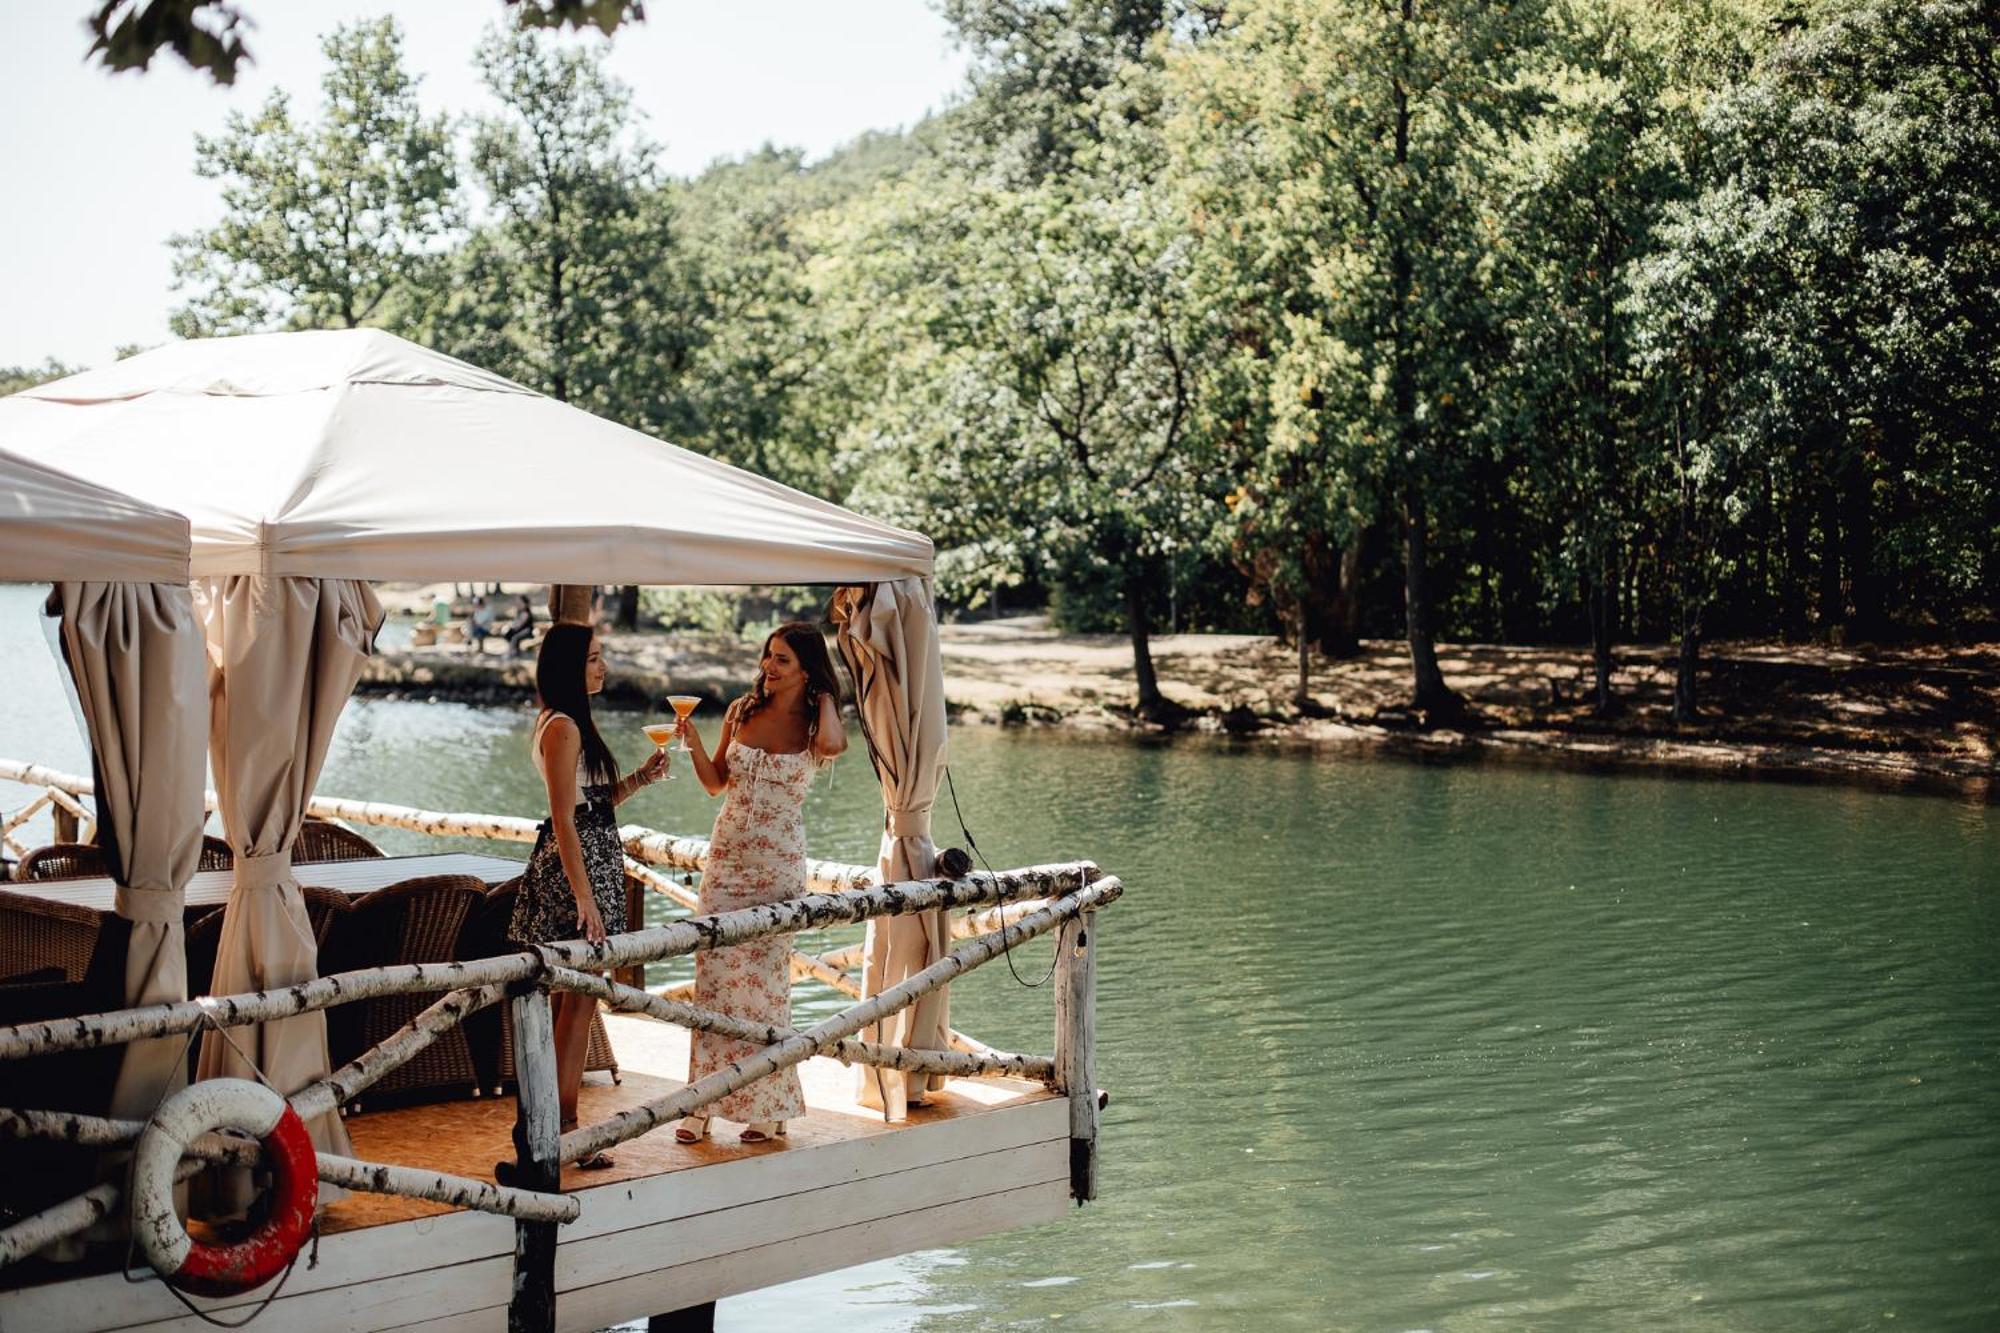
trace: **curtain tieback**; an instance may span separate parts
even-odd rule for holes
[[[885,826],[888,833],[895,837],[929,837],[931,833],[931,809],[927,807],[921,809],[901,810],[891,809],[885,812]]]
[[[274,887],[290,879],[292,868],[291,854],[288,850],[267,854],[238,855],[235,864],[234,886],[238,889],[260,889]]]
[[[119,916],[135,923],[180,923],[183,913],[183,893],[174,889],[132,885],[117,885],[114,895],[115,909]]]

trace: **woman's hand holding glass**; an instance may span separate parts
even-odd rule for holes
[[[664,748],[656,748],[640,766],[637,772],[642,784],[648,785],[671,776],[671,752]]]

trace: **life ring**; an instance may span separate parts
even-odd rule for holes
[[[286,1269],[311,1233],[317,1198],[316,1156],[304,1123],[285,1100],[265,1085],[241,1079],[221,1078],[196,1082],[165,1101],[140,1138],[133,1159],[132,1229],[147,1259],[171,1285],[201,1296],[227,1296],[260,1287]],[[227,1246],[196,1242],[181,1222],[174,1205],[174,1175],[189,1145],[206,1133],[223,1129],[240,1131],[259,1138],[274,1181],[267,1219],[247,1238]]]

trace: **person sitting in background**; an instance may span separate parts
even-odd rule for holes
[[[490,637],[499,637],[499,632],[493,627],[497,612],[484,595],[475,598],[475,607],[468,626],[468,636],[474,650],[483,652],[484,641]]]
[[[518,595],[518,617],[506,628],[505,635],[509,657],[519,656],[535,632],[535,622],[531,603],[526,595]]]

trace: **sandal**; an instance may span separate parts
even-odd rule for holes
[[[674,1128],[675,1141],[682,1144],[694,1144],[707,1138],[709,1134],[709,1116],[688,1116],[682,1118]]]
[[[786,1136],[786,1122],[782,1121],[752,1122],[746,1126],[739,1137],[740,1143],[755,1144],[767,1143]]]

